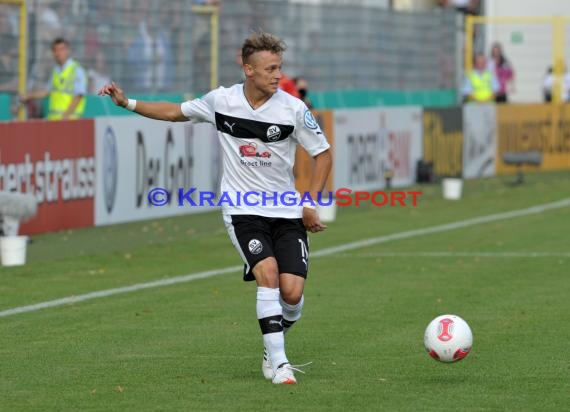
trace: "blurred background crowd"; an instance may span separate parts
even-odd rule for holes
[[[72,56],[85,70],[88,92],[93,94],[105,83],[113,80],[130,92],[152,94],[177,93],[200,95],[215,85],[229,85],[242,80],[239,53],[241,42],[253,30],[261,28],[279,34],[288,44],[284,70],[291,79],[302,77],[304,93],[352,90],[377,90],[412,91],[457,90],[457,101],[479,100],[473,92],[478,85],[475,75],[493,92],[488,100],[504,102],[515,88],[515,67],[500,42],[488,47],[488,40],[478,36],[479,61],[474,63],[474,73],[464,72],[464,16],[484,14],[483,2],[476,0],[285,0],[170,0],[166,3],[158,0],[27,0],[28,31],[26,65],[26,90],[45,88],[51,80],[54,61],[50,45],[55,38],[62,37],[69,41]],[[0,94],[10,95],[12,114],[18,105],[19,52],[19,10],[15,5],[4,4],[0,1]],[[544,75],[544,100],[551,98],[552,70],[543,65],[541,70]],[[215,40],[219,46],[215,51],[211,46]],[[538,91],[541,85],[531,85]],[[212,15],[217,14],[215,24]]]

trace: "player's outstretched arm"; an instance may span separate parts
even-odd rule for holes
[[[187,117],[183,115],[180,104],[167,102],[156,102],[136,101],[128,99],[121,88],[113,82],[103,87],[97,94],[101,96],[110,96],[115,105],[129,109],[145,117],[161,120],[176,122],[188,121]]]

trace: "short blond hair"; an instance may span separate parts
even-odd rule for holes
[[[244,41],[242,48],[242,60],[244,64],[247,63],[253,54],[260,51],[269,51],[276,54],[281,54],[285,51],[287,47],[283,40],[272,34],[260,31],[253,34]]]

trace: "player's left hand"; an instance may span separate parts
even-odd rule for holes
[[[303,215],[302,219],[304,225],[307,230],[313,233],[317,233],[318,232],[323,231],[328,227],[321,222],[316,210],[310,208],[304,207],[303,210]]]

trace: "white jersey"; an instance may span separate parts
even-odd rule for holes
[[[217,129],[223,153],[223,172],[221,182],[221,197],[219,202],[224,214],[250,214],[271,217],[298,218],[302,216],[301,195],[296,191],[293,168],[296,146],[298,142],[311,156],[316,156],[329,148],[329,144],[310,111],[302,101],[281,90],[277,91],[270,99],[257,109],[252,108],[245,96],[242,84],[237,84],[229,88],[219,87],[203,97],[182,103],[182,112],[192,123],[205,122],[213,124]]]

